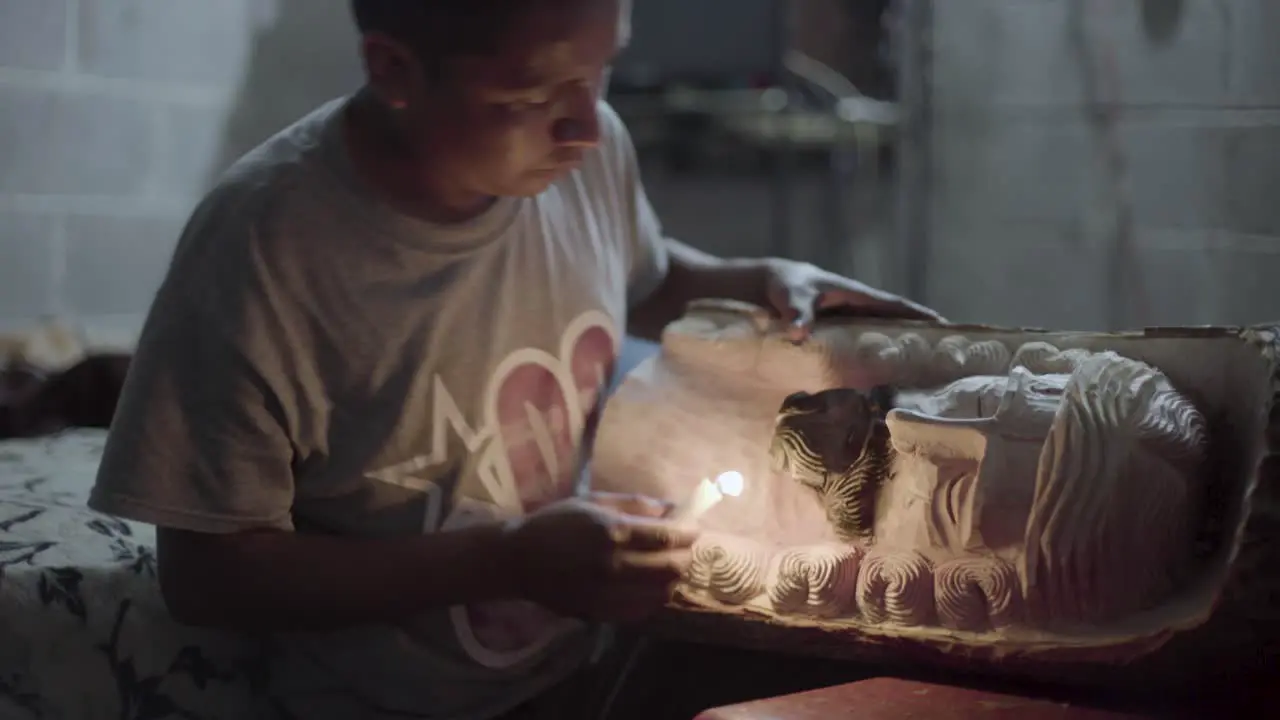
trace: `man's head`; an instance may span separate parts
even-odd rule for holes
[[[491,196],[535,195],[574,165],[599,140],[596,106],[602,76],[618,47],[619,0],[351,0],[360,31],[369,87],[389,111],[415,152],[437,173],[467,192]]]

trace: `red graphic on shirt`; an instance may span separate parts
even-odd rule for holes
[[[547,504],[569,497],[573,492],[575,452],[584,421],[571,422],[570,403],[575,403],[579,418],[585,417],[595,405],[596,396],[611,375],[615,358],[615,343],[610,331],[599,325],[589,325],[575,338],[568,338],[568,356],[557,358],[558,366],[547,367],[537,362],[527,362],[514,368],[504,378],[494,378],[500,383],[496,403],[496,418],[514,482],[525,512],[531,512]]]
[[[580,330],[571,325],[557,356],[530,351],[517,351],[529,358],[492,379],[496,387],[492,419],[498,424],[497,439],[504,447],[516,493],[525,514],[572,495],[576,481],[575,452],[583,430],[614,367],[617,344],[603,317],[592,322],[582,317]],[[479,604],[465,608],[457,630],[463,645],[477,662],[494,667],[504,667],[522,660],[554,638],[567,621],[533,603],[517,601]]]

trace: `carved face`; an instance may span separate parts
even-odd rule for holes
[[[893,391],[885,386],[866,392],[850,388],[838,388],[812,393],[796,392],[783,401],[777,417],[770,453],[775,470],[789,473],[800,482],[820,490],[827,475],[844,473],[856,463],[876,423],[882,422],[892,403]]]
[[[911,471],[898,476],[886,490],[896,522],[884,525],[882,539],[891,543],[913,543],[926,536],[934,546],[959,554],[977,548],[1009,553],[1021,548],[1035,488],[1038,463],[1068,375],[1036,375],[1019,366],[1008,377],[974,376],[933,391],[904,394],[902,406],[891,412],[886,420],[896,452],[911,459]],[[918,498],[930,498],[928,503],[919,503]]]
[[[1168,639],[1223,627],[1208,618],[1229,602],[1232,617],[1260,620],[1267,589],[1230,598],[1245,586],[1223,584],[1232,572],[1256,580],[1268,553],[1254,553],[1247,565],[1230,558],[1260,536],[1243,529],[1239,492],[1269,480],[1262,439],[1275,380],[1275,363],[1240,350],[1166,336],[1018,333],[973,330],[972,337],[928,329],[900,331],[882,323],[820,327],[808,343],[799,346],[743,315],[735,322],[722,310],[702,312],[667,332],[662,352],[650,367],[628,379],[605,419],[615,427],[615,453],[601,453],[614,475],[684,483],[671,496],[677,500],[699,477],[731,467],[760,480],[741,498],[723,504],[708,526],[742,542],[699,548],[702,560],[679,598],[710,613],[733,614],[736,621],[758,615],[781,634],[814,625],[868,649],[987,662],[1003,671],[1016,656],[1056,676],[1084,664],[1091,683],[1110,665],[1136,668],[1128,677],[1142,683],[1180,663]],[[890,413],[865,390],[839,389],[784,396],[795,388],[828,388],[843,377],[852,384],[873,377],[895,386]],[[1196,671],[1232,672],[1238,637],[1214,648],[1214,659]],[[1216,418],[1217,447],[1208,447],[1210,416]],[[1163,654],[1152,664],[1142,658],[1156,650]],[[1247,335],[1252,344],[1269,331]]]

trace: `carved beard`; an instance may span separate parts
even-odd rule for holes
[[[884,417],[892,407],[895,393],[891,388],[881,386],[867,393],[849,388],[831,389],[812,394],[800,392],[787,397],[780,408],[770,449],[774,470],[787,474],[816,493],[821,499],[830,522],[843,540],[864,539],[874,534],[875,507],[879,489],[888,477],[894,455]]]

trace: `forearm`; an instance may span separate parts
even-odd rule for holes
[[[676,240],[667,238],[666,242],[669,258],[669,269],[664,281],[651,296],[631,310],[629,317],[629,332],[637,337],[659,341],[662,330],[669,324],[680,317],[691,301],[707,298],[733,299],[764,306],[769,302],[764,293],[764,261],[757,259],[723,259],[709,254]]]
[[[159,560],[162,586],[172,613],[183,623],[250,631],[334,630],[357,625],[400,622],[431,608],[513,596],[503,528],[496,524],[456,531],[403,538],[369,539],[265,531],[229,538],[161,530]]]

